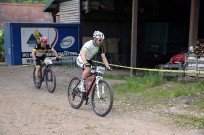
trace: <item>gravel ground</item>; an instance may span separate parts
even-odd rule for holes
[[[131,109],[131,106],[125,105],[125,109],[120,101],[114,102],[113,108],[109,114],[105,117],[99,117],[93,112],[91,106],[85,105],[78,109],[71,108],[67,100],[67,87],[70,80],[73,76],[80,75],[80,71],[74,68],[70,69],[65,69],[61,67],[53,67],[57,77],[57,85],[55,93],[48,93],[44,83],[40,89],[35,89],[32,79],[33,66],[0,66],[0,135],[65,135],[69,134],[76,135],[144,135],[204,135],[203,131],[195,129],[188,129],[176,128],[170,121],[161,119],[154,112],[148,111]],[[108,80],[112,86],[124,81]],[[123,72],[121,70],[117,73],[113,71],[113,74],[118,74]]]

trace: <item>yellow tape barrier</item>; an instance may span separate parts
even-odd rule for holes
[[[194,74],[192,73],[199,74],[204,74],[204,71],[196,70],[170,70],[160,69],[156,69],[142,68],[131,67],[118,65],[112,64],[108,64],[111,66],[123,68],[129,69],[133,69],[147,71],[163,72],[178,73],[190,73]],[[92,62],[99,63],[103,64],[103,62],[96,61],[92,60],[94,61]]]

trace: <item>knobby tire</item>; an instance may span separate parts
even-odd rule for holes
[[[70,82],[68,86],[68,100],[72,108],[76,109],[80,108],[83,103],[84,99],[83,101],[83,96],[84,96],[82,92],[79,90],[78,85],[80,81],[80,79],[76,77],[74,78],[70,81]]]
[[[50,69],[48,70],[46,70],[46,77],[45,81],[47,89],[49,93],[53,93],[55,91],[56,85],[56,77],[54,72]]]
[[[100,97],[102,98],[100,98],[97,96],[96,85],[95,86],[93,90],[92,89],[91,102],[93,111],[99,116],[103,117],[107,115],[111,110],[113,105],[114,97],[112,89],[109,85],[105,80],[100,80],[98,86],[99,84]],[[102,87],[104,87],[104,89],[105,93],[103,95],[102,92]]]

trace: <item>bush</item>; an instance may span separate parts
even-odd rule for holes
[[[4,36],[3,31],[0,27],[0,59],[4,59],[4,37],[3,34]]]

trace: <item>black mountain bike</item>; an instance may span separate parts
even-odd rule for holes
[[[56,78],[55,74],[52,70],[51,67],[52,63],[52,59],[47,57],[44,61],[41,62],[41,65],[39,75],[39,81],[40,81],[38,85],[36,83],[36,78],[35,73],[36,67],[34,68],[33,75],[33,80],[34,84],[37,89],[40,89],[41,86],[43,81],[45,80],[46,87],[48,91],[48,92],[53,93],[55,91],[56,85]],[[53,58],[53,60],[55,59],[57,58]]]
[[[78,87],[78,86],[80,83],[80,79],[76,77],[73,78],[70,82],[68,88],[68,100],[72,108],[76,109],[80,108],[84,101],[86,101],[85,104],[86,106],[89,102],[89,95],[92,90],[91,99],[91,103],[93,111],[99,116],[103,117],[105,116],[111,111],[113,104],[114,97],[113,92],[111,88],[108,83],[104,80],[103,79],[102,75],[104,74],[105,70],[105,68],[100,66],[97,66],[92,74],[91,72],[87,78],[93,75],[95,75],[95,77],[88,89],[86,83],[84,83],[84,87],[86,90],[86,92],[81,92]]]

